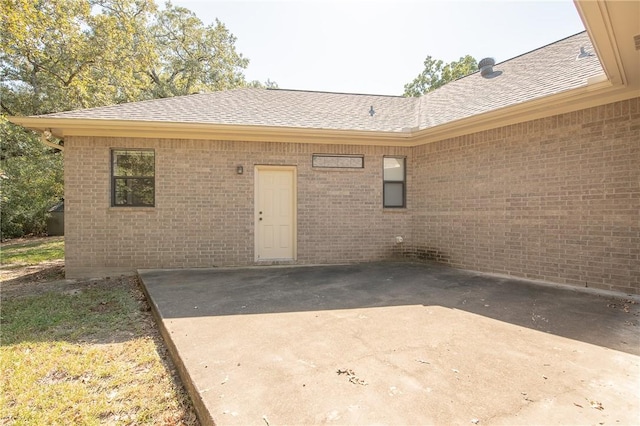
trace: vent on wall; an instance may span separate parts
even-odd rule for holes
[[[635,36],[634,37],[635,49],[638,50],[640,50],[640,34]]]

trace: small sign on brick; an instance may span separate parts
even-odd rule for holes
[[[317,154],[313,154],[312,159],[312,166],[319,168],[364,168],[364,155],[337,155]]]

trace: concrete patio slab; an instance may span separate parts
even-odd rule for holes
[[[635,298],[582,292],[506,278],[498,278],[432,265],[404,263],[376,263],[352,265],[302,267],[139,271],[164,336],[203,422],[223,425],[346,424],[640,424],[640,307]]]

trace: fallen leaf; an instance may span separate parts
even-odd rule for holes
[[[604,410],[602,403],[595,401],[591,401],[591,400],[589,401],[591,408],[593,408],[599,410]]]
[[[363,386],[367,385],[367,382],[354,376],[350,376],[352,377],[349,377],[349,381],[354,384],[356,384],[363,385]]]
[[[342,370],[338,369],[337,372],[338,375],[345,374],[348,376],[350,382],[354,384],[364,385],[368,384],[363,380],[356,377],[355,373],[353,370],[349,369]]]

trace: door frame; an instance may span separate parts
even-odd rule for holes
[[[297,166],[283,165],[255,165],[254,168],[254,262],[276,262],[280,260],[285,261],[290,260],[297,261]],[[292,230],[292,259],[264,259],[258,258],[259,248],[259,196],[260,184],[259,186],[260,171],[288,171],[292,172]]]

